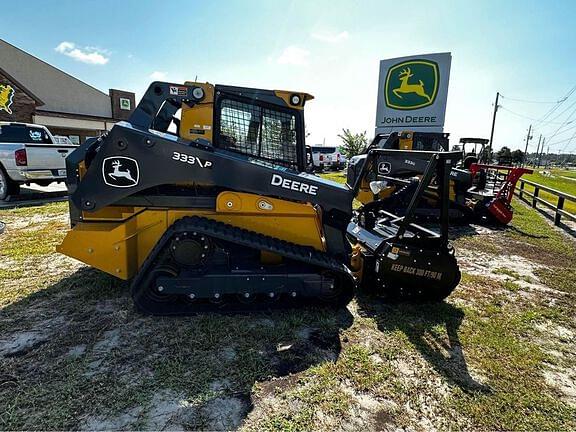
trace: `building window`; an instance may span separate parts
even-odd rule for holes
[[[127,98],[121,98],[119,99],[120,103],[120,109],[125,110],[131,110],[131,100]]]

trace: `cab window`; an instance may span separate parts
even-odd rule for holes
[[[220,108],[220,124],[218,146],[226,149],[291,168],[297,169],[297,147],[296,118],[294,114],[250,103],[229,99],[223,99]]]

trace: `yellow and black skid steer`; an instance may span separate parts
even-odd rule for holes
[[[106,135],[85,142],[67,158],[67,164],[71,229],[57,250],[131,283],[132,297],[142,312],[161,315],[194,313],[208,310],[233,311],[315,304],[341,306],[349,302],[359,284],[381,296],[396,300],[431,301],[444,299],[457,285],[461,275],[448,239],[447,196],[439,233],[413,223],[412,214],[433,175],[447,187],[450,169],[456,160],[455,153],[372,149],[352,182],[342,185],[305,172],[306,162],[304,104],[313,97],[301,92],[266,90],[191,82],[183,84],[153,82],[127,122],[118,122]],[[391,158],[401,157],[427,167],[402,218],[384,211],[354,212],[352,203],[373,168]]]

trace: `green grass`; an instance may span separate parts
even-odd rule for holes
[[[331,172],[324,172],[320,174],[320,176],[326,179],[334,181],[342,184],[346,182],[346,171],[344,170],[345,171]]]
[[[565,234],[556,229],[550,224],[545,221],[542,215],[519,200],[515,198],[512,203],[514,208],[514,216],[510,226],[504,233],[504,238],[522,242],[525,245],[521,247],[511,247],[509,252],[517,252],[525,254],[539,262],[552,265],[556,264],[561,265],[573,263],[576,258],[576,247],[574,242],[568,241]]]
[[[459,413],[469,418],[473,423],[473,429],[490,430],[567,430],[576,426],[574,422],[576,411],[560,401],[549,389],[540,373],[540,367],[548,359],[537,345],[526,341],[525,334],[530,331],[532,320],[537,314],[515,314],[503,308],[493,308],[481,312],[467,311],[467,325],[462,333],[462,342],[470,348],[468,352],[469,360],[482,370],[489,382],[490,390],[478,393],[456,393],[452,400]]]
[[[522,178],[554,189],[558,191],[576,196],[576,181],[565,178],[564,177],[576,178],[576,171],[552,169],[552,176],[545,176],[539,173],[537,168],[533,174],[525,174]],[[542,190],[539,193],[539,197],[552,204],[556,205],[558,201],[558,197]],[[576,202],[565,200],[564,209],[572,214],[576,214]],[[524,189],[532,193],[534,192],[534,187],[530,185],[526,184]],[[525,198],[531,200],[530,196]]]
[[[568,293],[576,294],[576,267],[569,268],[558,267],[554,268],[548,268],[538,269],[534,272],[542,282],[546,285]]]
[[[51,216],[65,212],[68,208],[68,202],[56,202],[54,203],[48,203],[43,205],[37,206],[18,207],[6,210],[0,210],[0,220],[9,219],[15,217],[49,216]]]
[[[522,275],[515,271],[505,267],[499,267],[501,268],[494,269],[493,272],[495,274],[500,274],[508,276],[515,280],[522,280],[530,283],[534,280],[528,276]]]
[[[2,248],[0,251],[0,257],[5,257],[21,261],[34,256],[42,256],[54,252],[56,245],[63,240],[62,229],[65,225],[52,224],[48,226],[39,227],[33,226],[29,227],[27,231],[21,230],[17,232],[9,231],[5,234],[6,238],[2,240]]]
[[[576,179],[576,169],[553,169],[552,172],[556,175],[567,177],[574,179]]]
[[[0,257],[12,265],[0,268],[0,342],[19,332],[44,331],[56,319],[48,339],[21,356],[3,358],[0,374],[0,430],[45,429],[79,429],[89,417],[118,418],[138,406],[143,412],[122,429],[146,429],[158,392],[172,392],[195,408],[185,424],[192,429],[214,429],[205,407],[217,397],[245,401],[244,428],[254,430],[412,429],[431,428],[443,430],[575,430],[576,411],[565,402],[560,392],[544,382],[543,371],[556,361],[546,352],[547,347],[570,354],[571,346],[537,330],[538,324],[562,325],[573,330],[576,246],[532,209],[515,201],[515,216],[510,229],[458,238],[456,246],[498,257],[504,252],[521,255],[544,267],[534,271],[541,283],[565,293],[531,292],[517,281],[532,282],[513,269],[500,267],[493,272],[511,279],[463,272],[461,284],[446,303],[423,305],[387,305],[362,294],[345,310],[335,311],[317,308],[236,315],[202,314],[190,317],[145,317],[134,310],[126,283],[98,271],[84,268],[74,272],[60,262],[52,247],[66,233],[65,204],[0,212],[0,219],[8,221],[8,230],[0,238]],[[116,344],[104,350],[95,349],[110,337],[110,331],[119,336]],[[69,349],[85,345],[85,353],[74,359],[68,355]],[[556,362],[568,369],[576,367],[571,356]],[[327,173],[334,179],[344,180],[343,173]],[[361,403],[367,400],[377,406],[372,410]]]

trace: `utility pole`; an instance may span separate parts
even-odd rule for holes
[[[540,146],[542,139],[542,134],[540,134],[538,144],[536,153],[535,158],[532,164],[532,166],[535,166],[536,164],[536,160],[538,159],[540,150]]]
[[[544,136],[543,140],[542,145],[540,152],[540,154],[538,156],[538,163],[537,167],[540,168],[542,156],[544,152],[544,147],[546,138]]]
[[[531,134],[531,129],[532,125],[530,125],[528,131],[527,137],[526,138],[526,142],[524,154],[523,159],[523,164],[521,165],[525,166],[526,165],[527,157],[527,153],[529,141],[532,138],[530,134]]]
[[[490,137],[488,154],[490,158],[492,158],[493,140],[496,116],[498,108],[499,94],[499,92],[497,92],[494,107],[493,118]],[[492,161],[488,161],[489,164]]]

